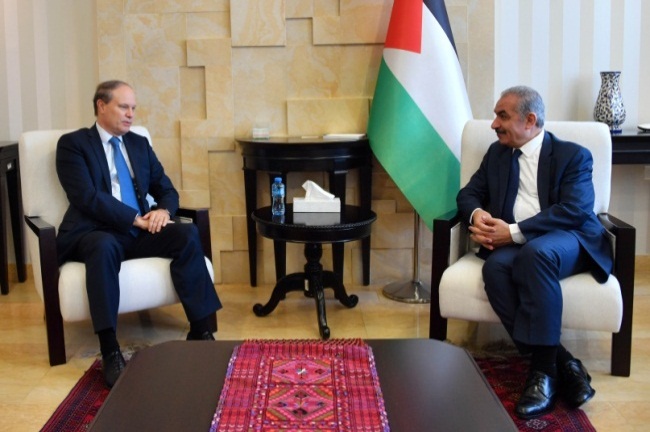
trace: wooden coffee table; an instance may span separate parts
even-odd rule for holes
[[[516,427],[467,350],[442,342],[429,339],[405,339],[401,340],[366,340],[373,350],[391,432],[517,431]],[[137,353],[130,361],[91,425],[90,431],[208,431],[215,412],[233,348],[241,341],[196,342],[172,341],[148,348]]]

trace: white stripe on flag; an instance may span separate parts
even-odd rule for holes
[[[422,52],[420,54],[402,50],[386,48],[383,53],[385,62],[400,83],[419,107],[427,119],[460,162],[460,138],[465,124],[472,116],[461,69],[455,51],[446,34],[428,8],[423,4]]]

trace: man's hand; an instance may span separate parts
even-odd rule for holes
[[[174,223],[170,220],[170,216],[167,210],[163,209],[158,209],[149,212],[143,216],[137,216],[134,222],[134,225],[139,228],[148,231],[153,234],[160,232],[168,223]]]
[[[470,238],[484,247],[489,250],[493,250],[496,248],[513,243],[508,223],[500,219],[491,217],[491,214],[483,210],[479,209],[473,214],[473,223],[469,228],[471,233]]]

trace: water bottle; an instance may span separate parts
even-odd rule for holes
[[[285,187],[282,181],[281,177],[276,177],[273,184],[271,188],[272,192],[272,216],[283,216],[285,213]]]

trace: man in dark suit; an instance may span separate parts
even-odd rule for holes
[[[488,299],[506,329],[521,352],[531,353],[531,369],[523,392],[515,408],[516,415],[523,418],[532,418],[551,411],[559,393],[570,406],[577,407],[593,397],[595,391],[590,384],[591,378],[580,361],[572,356],[560,343],[562,308],[562,297],[559,280],[589,269],[597,281],[604,282],[612,271],[611,250],[603,228],[593,211],[592,157],[590,152],[578,144],[564,141],[544,130],[544,104],[539,94],[531,88],[520,86],[505,90],[495,107],[496,117],[492,124],[498,139],[488,150],[479,168],[456,198],[461,217],[469,223],[470,237],[480,245],[478,256],[484,258],[483,277]]]
[[[222,307],[206,266],[197,230],[194,224],[173,223],[171,219],[179,207],[179,196],[149,144],[147,139],[130,131],[136,106],[135,92],[128,84],[120,81],[108,81],[98,85],[93,101],[96,118],[95,125],[62,136],[58,143],[56,157],[57,172],[70,204],[60,225],[57,237],[57,246],[60,263],[71,260],[85,262],[87,291],[94,330],[99,337],[104,377],[108,386],[113,386],[125,364],[116,336],[117,318],[120,294],[118,276],[122,260],[152,256],[172,258],[170,266],[174,286],[190,323],[189,340],[215,340],[210,329],[212,315]],[[149,194],[156,202],[155,208],[151,209],[147,200]]]

